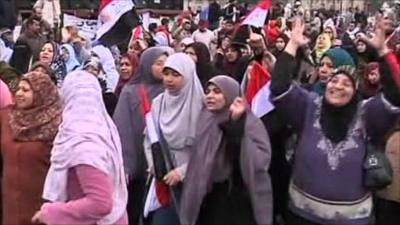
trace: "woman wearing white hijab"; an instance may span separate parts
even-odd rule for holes
[[[188,149],[192,146],[195,135],[197,120],[204,105],[204,92],[201,84],[197,76],[195,65],[189,56],[183,53],[179,53],[169,56],[165,64],[164,69],[163,83],[166,90],[153,100],[152,108],[153,114],[156,124],[160,129],[176,162],[176,170],[182,181],[184,177],[189,154]],[[172,171],[166,178],[166,184],[174,185],[178,182],[172,176]]]
[[[95,76],[84,71],[76,71],[68,75],[61,90],[64,106],[61,124],[51,154],[51,165],[45,183],[43,198],[50,201],[42,206],[40,211],[32,218],[33,222],[38,222],[50,225],[55,224],[127,224],[126,206],[127,200],[127,194],[120,141],[117,129],[108,115],[102,99],[101,87]]]
[[[61,47],[62,53],[62,57],[65,63],[66,67],[67,73],[69,73],[77,69],[80,65],[80,64],[77,59],[76,56],[74,48],[69,44],[63,44]]]
[[[153,100],[151,109],[154,119],[156,128],[167,144],[168,152],[171,157],[174,169],[168,172],[162,180],[166,185],[175,186],[183,181],[186,173],[187,164],[189,160],[190,150],[193,144],[198,120],[200,113],[204,107],[204,94],[202,86],[196,73],[196,67],[192,59],[184,53],[177,53],[168,57],[165,63],[164,68],[163,83],[166,90]],[[157,210],[153,215],[152,220],[152,224],[175,224],[171,218],[171,213],[177,213],[172,211],[163,212],[157,215]],[[148,160],[148,165],[152,171],[153,161],[149,146],[147,146],[147,141],[145,141],[146,156]],[[160,210],[169,210],[165,207]]]

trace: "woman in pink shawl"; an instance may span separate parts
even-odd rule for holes
[[[31,221],[50,225],[55,224],[101,224],[105,225],[118,224],[127,224],[126,206],[127,200],[127,193],[122,158],[121,145],[117,129],[107,113],[102,97],[101,87],[96,77],[86,71],[77,71],[69,74],[65,80],[61,92],[64,104],[62,123],[54,142],[54,146],[51,153],[51,165],[47,175],[42,198],[51,201],[42,205],[41,210],[35,214]]]

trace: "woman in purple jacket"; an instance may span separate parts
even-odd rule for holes
[[[298,18],[294,24],[290,41],[276,64],[271,83],[271,92],[277,107],[284,112],[288,122],[293,126],[299,137],[298,145],[296,149],[293,173],[289,190],[290,199],[287,225],[368,225],[372,214],[372,192],[363,185],[363,166],[368,138],[379,141],[391,127],[393,123],[400,114],[400,93],[392,78],[393,72],[393,56],[385,44],[385,32],[384,21],[379,22],[375,37],[367,42],[375,48],[380,57],[380,63],[383,85],[383,93],[366,101],[360,101],[357,89],[357,80],[354,72],[355,68],[348,66],[338,68],[328,82],[325,94],[320,97],[303,89],[291,81],[297,49],[309,41],[303,36],[304,26]]]

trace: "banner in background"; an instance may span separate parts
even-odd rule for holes
[[[69,26],[74,26],[78,28],[84,35],[92,40],[95,38],[97,27],[97,20],[87,19],[85,19],[70,15],[64,13],[63,20],[64,27]]]

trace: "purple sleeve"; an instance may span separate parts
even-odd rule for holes
[[[272,98],[276,106],[278,111],[283,113],[285,118],[288,122],[297,132],[301,132],[303,127],[304,122],[306,118],[306,114],[309,106],[311,105],[313,101],[317,96],[312,93],[305,90],[294,83],[290,86],[289,90],[279,96]]]
[[[65,202],[45,203],[41,209],[43,222],[48,225],[63,224],[73,224],[78,225],[83,224],[96,224],[97,221],[105,217],[111,212],[113,203],[112,198],[112,188],[111,181],[107,174],[93,167],[85,165],[80,165],[73,168],[77,171],[76,172],[78,181],[77,184],[80,185],[83,194],[82,198],[64,203]]]
[[[372,98],[365,103],[365,116],[366,128],[368,136],[374,141],[378,141],[379,142],[384,141],[384,137],[390,130],[394,125],[396,121],[400,115],[400,108],[392,105],[386,100],[382,94],[380,94],[377,96]]]

